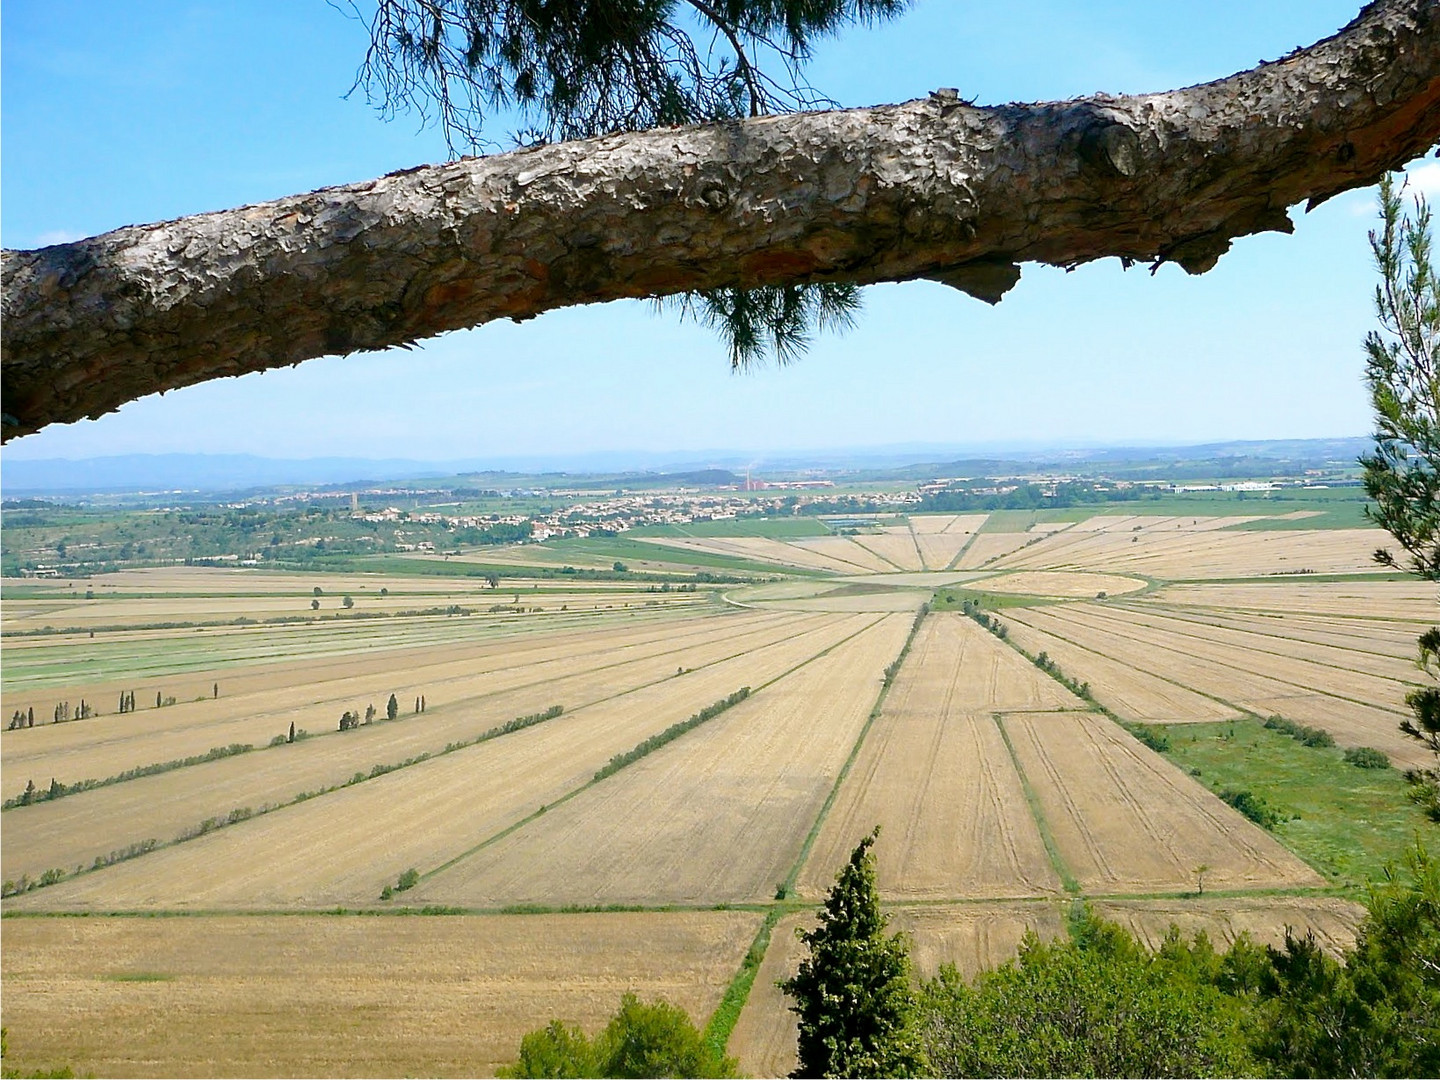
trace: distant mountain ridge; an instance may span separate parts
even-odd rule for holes
[[[663,479],[669,483],[713,485],[739,482],[748,468],[758,476],[814,471],[844,474],[859,479],[922,479],[936,476],[987,475],[1017,470],[1082,471],[1106,470],[1121,476],[1184,472],[1187,461],[1201,469],[1229,461],[1228,476],[1267,465],[1288,470],[1350,464],[1371,445],[1367,437],[1321,439],[1232,441],[1181,446],[1073,447],[962,447],[919,444],[886,447],[801,451],[749,455],[737,450],[661,453],[613,451],[572,455],[432,461],[338,457],[281,459],[249,454],[134,454],[81,459],[17,459],[0,456],[0,491],[7,499],[48,494],[157,493],[214,494],[280,486],[374,485],[380,482],[464,478],[494,486],[541,481],[555,487],[649,486]]]

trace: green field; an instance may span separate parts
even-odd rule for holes
[[[764,537],[781,539],[830,535],[833,531],[816,517],[785,517],[781,518],[745,518],[714,521],[698,521],[683,525],[648,526],[634,529],[628,535],[639,537],[655,536],[670,537]]]
[[[741,573],[771,575],[778,574],[821,577],[831,576],[824,572],[767,563],[705,551],[682,550],[662,545],[648,544],[640,540],[630,539],[626,537],[595,537],[547,541],[546,546],[557,552],[567,551],[608,560],[665,562]]]
[[[1397,769],[1361,769],[1346,762],[1339,747],[1309,747],[1283,733],[1265,728],[1258,718],[1218,723],[1174,725],[1162,729],[1170,744],[1166,756],[1212,789],[1248,789],[1290,820],[1273,828],[1278,839],[1339,887],[1356,888],[1382,875],[1387,864],[1398,863],[1419,832],[1434,840],[1437,831],[1406,798],[1406,781]]]

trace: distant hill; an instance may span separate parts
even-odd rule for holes
[[[1370,442],[1364,437],[1326,439],[1242,441],[1166,447],[1015,447],[949,448],[930,445],[801,451],[751,456],[735,450],[665,453],[611,451],[561,457],[437,461],[349,458],[277,459],[248,454],[135,454],[73,460],[0,457],[0,490],[9,499],[38,495],[122,494],[137,493],[221,494],[284,486],[321,487],[436,480],[488,487],[649,488],[668,486],[720,486],[740,483],[746,468],[763,479],[823,475],[860,480],[923,480],[937,477],[1002,475],[1031,472],[1065,472],[1145,479],[1219,478],[1302,474],[1307,469],[1351,468]]]

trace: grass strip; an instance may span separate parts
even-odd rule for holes
[[[593,777],[553,802],[541,807],[498,832],[419,876],[423,882],[510,835],[534,821],[548,810],[561,805],[584,792],[600,781]],[[821,658],[869,630],[881,620],[877,619],[858,630],[755,688],[751,693],[757,693],[772,685],[803,667]]]
[[[598,782],[628,766],[745,700],[750,696],[751,688],[746,686],[698,711],[686,720],[678,722],[643,741],[629,751],[615,755],[593,775],[592,782]]]
[[[1017,755],[1008,731],[1004,723],[1002,714],[997,712],[992,715],[1014,766],[1027,802],[1052,865],[1061,880],[1066,892],[1078,896],[1082,888],[1065,863],[1035,791]]]
[[[9,810],[22,806],[48,801],[111,785],[239,755],[256,749],[252,744],[233,743],[228,746],[212,748],[204,753],[170,761],[135,767],[103,779],[88,779],[66,784],[53,779],[47,789],[34,788],[32,780],[26,793],[4,801],[0,806],[0,810]]]
[[[738,970],[703,1031],[703,1040],[719,1056],[723,1056],[734,1028],[745,1005],[769,946],[773,931],[783,912],[781,905],[774,905],[768,911]]]
[[[397,763],[378,763],[367,773],[359,770],[346,781],[312,791],[300,792],[289,800],[256,808],[244,807],[232,809],[227,815],[211,817],[183,831],[167,843],[162,844],[151,838],[96,858],[90,867],[78,866],[71,872],[59,867],[46,870],[37,880],[26,876],[0,884],[0,896],[9,897],[48,886],[165,848],[187,842],[223,828],[359,784],[369,780],[527,728],[562,715],[564,706],[555,705],[542,712],[519,717],[491,728],[473,739],[448,743],[442,750],[424,752]]]
[[[1419,834],[1432,846],[1440,833],[1407,798],[1408,787],[1401,770],[1347,762],[1343,748],[1306,744],[1286,731],[1272,727],[1256,716],[1227,721],[1169,726],[1162,755],[1217,793],[1229,789],[1250,792],[1274,806],[1281,819],[1269,831],[1287,848],[1339,888],[1356,889],[1382,876],[1387,866],[1398,863]]]

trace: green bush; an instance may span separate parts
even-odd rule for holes
[[[1163,731],[1150,726],[1137,724],[1129,729],[1140,742],[1154,751],[1163,753],[1171,749],[1171,745],[1168,735]]]
[[[1263,797],[1255,794],[1247,789],[1227,788],[1218,791],[1219,797],[1253,822],[1268,830],[1284,823],[1287,819],[1284,815],[1272,808]]]
[[[498,1071],[501,1077],[736,1077],[736,1062],[708,1047],[685,1011],[662,1001],[642,1004],[634,994],[626,994],[606,1028],[592,1042],[581,1030],[554,1019],[547,1027],[527,1034],[522,1040],[518,1062]]]
[[[1344,758],[1346,762],[1359,768],[1372,769],[1390,769],[1392,765],[1387,755],[1380,751],[1369,747],[1356,747],[1345,750]]]
[[[1121,928],[1097,919],[1086,905],[1072,922],[1072,939],[1044,943],[1032,932],[1026,935],[1017,958],[967,984],[950,964],[922,987],[919,1006],[925,1050],[935,1075],[955,1077],[1024,1076],[1184,1076],[1245,1075],[1257,1072],[1246,1046],[1247,1001],[1226,993],[1231,986],[1250,980],[1243,973],[1264,963],[1264,953],[1243,939],[1226,957],[1218,956],[1204,935],[1187,942],[1173,929],[1159,950],[1152,953]]]
[[[1264,727],[1290,736],[1304,745],[1314,747],[1330,747],[1335,745],[1333,737],[1325,730],[1300,724],[1277,715],[1273,715],[1264,721]]]

